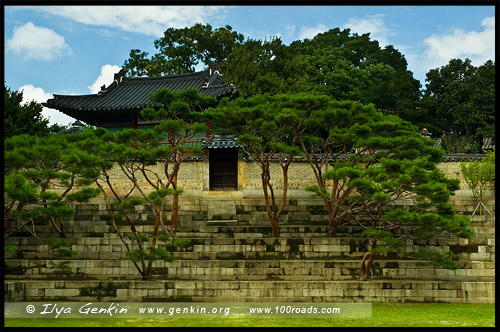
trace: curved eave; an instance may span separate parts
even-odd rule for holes
[[[67,115],[76,119],[95,126],[101,125],[102,120],[105,119],[114,118],[118,116],[128,116],[133,115],[137,113],[138,109],[122,109],[100,110],[93,111],[85,110],[65,109],[59,109],[59,111]]]

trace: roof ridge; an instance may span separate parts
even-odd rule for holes
[[[57,97],[90,97],[97,96],[97,94],[93,94],[77,95],[65,95],[57,94],[53,94],[53,97],[55,98],[49,98],[49,100],[51,99],[55,99]]]
[[[136,77],[123,77],[123,79],[122,83],[126,81],[155,80],[173,79],[182,78],[190,76],[210,76],[206,70],[202,71],[190,73],[177,74],[160,76],[154,76],[148,77],[150,76]]]
[[[210,85],[204,89],[217,88],[229,86],[231,86],[231,83],[223,83],[225,84],[211,85]]]

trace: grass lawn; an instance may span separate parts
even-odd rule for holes
[[[495,304],[487,304],[409,303],[373,303],[372,310],[372,318],[341,319],[321,318],[223,318],[209,318],[197,319],[192,317],[188,318],[122,318],[118,319],[112,318],[85,319],[65,318],[46,318],[40,319],[18,318],[5,319],[5,327],[248,327],[393,327],[495,327]]]

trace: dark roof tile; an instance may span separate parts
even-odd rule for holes
[[[116,80],[106,88],[106,90],[97,94],[76,96],[72,95],[54,95],[54,98],[47,101],[43,105],[47,107],[57,109],[66,114],[73,117],[87,122],[94,117],[113,114],[133,113],[145,107],[151,107],[156,105],[148,98],[151,93],[161,88],[167,88],[174,91],[186,89],[192,87],[196,88],[200,93],[217,98],[223,96],[230,95],[237,90],[232,84],[225,84],[221,76],[217,71],[211,75],[207,70],[202,72],[156,77],[122,78],[120,84]],[[206,87],[207,82],[210,84]]]
[[[205,147],[209,149],[226,148],[237,148],[241,146],[236,143],[236,138],[232,135],[213,135],[209,141],[205,142]]]

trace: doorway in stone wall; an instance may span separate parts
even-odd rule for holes
[[[228,191],[233,190],[237,190],[238,180],[238,148],[219,148],[215,149],[209,149],[209,186],[211,191],[220,190]]]

